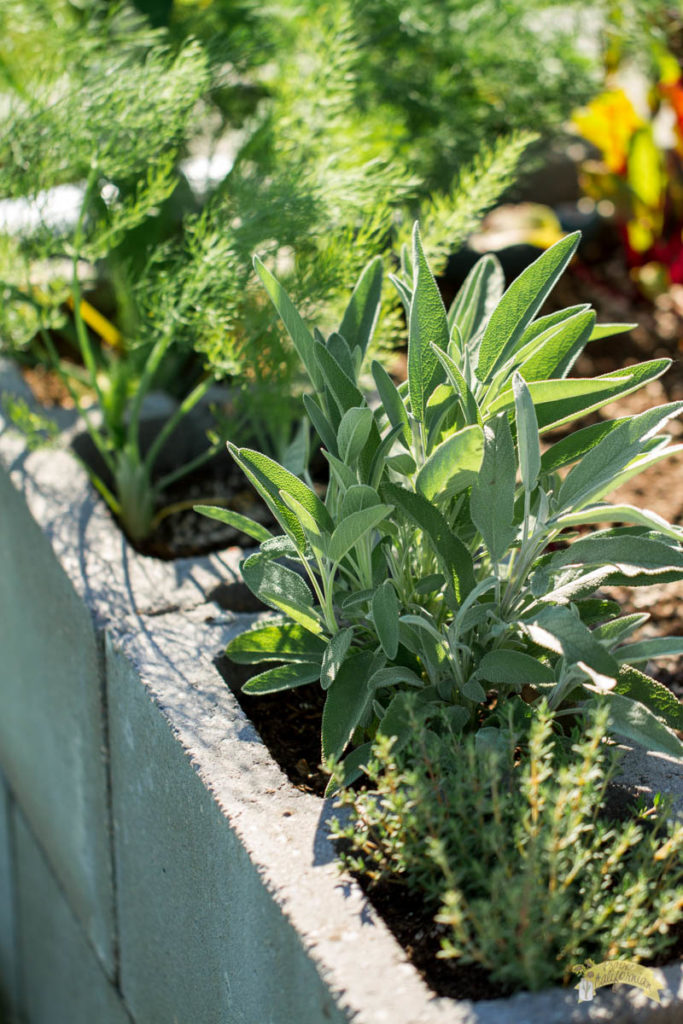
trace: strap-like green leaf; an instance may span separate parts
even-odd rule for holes
[[[358,348],[364,356],[376,325],[380,307],[382,284],[382,264],[381,257],[377,256],[364,269],[357,283],[340,325],[339,332],[347,341],[351,348]]]
[[[683,730],[683,705],[676,697],[670,689],[642,672],[628,665],[622,665],[614,692],[639,702],[647,707],[655,714],[663,719],[672,728]]]
[[[337,434],[338,449],[340,458],[348,465],[353,465],[359,457],[367,441],[374,423],[372,410],[368,407],[355,407],[346,411],[342,417]]]
[[[261,279],[290,337],[301,360],[316,390],[320,391],[324,383],[313,353],[313,337],[283,287],[264,265],[256,255],[253,261],[256,272]]]
[[[279,495],[279,491],[285,491],[297,500],[309,513],[318,525],[321,532],[330,531],[333,524],[328,511],[316,493],[300,480],[269,457],[259,452],[245,448],[237,449],[234,456],[244,470],[260,484],[261,490],[265,489],[273,502],[283,505]]]
[[[327,690],[333,683],[348,653],[353,637],[353,628],[349,627],[339,631],[332,637],[325,650],[322,661],[320,680],[323,690]]]
[[[389,659],[393,660],[397,655],[399,639],[399,602],[393,585],[390,580],[385,580],[381,586],[376,590],[372,600],[372,614],[378,638],[384,652]]]
[[[314,609],[312,595],[307,585],[299,575],[286,567],[270,560],[258,553],[246,559],[242,564],[241,569],[244,580],[251,591],[268,606],[284,612],[306,629],[315,634],[323,632],[318,612]]]
[[[320,676],[321,664],[291,663],[272,668],[263,672],[247,681],[242,688],[243,693],[255,695],[263,695],[293,688],[317,681]]]
[[[679,759],[683,758],[683,744],[673,732],[642,703],[616,692],[612,692],[605,695],[608,701],[610,729],[619,735],[636,742],[652,751],[659,751]]]
[[[471,516],[486,545],[493,562],[499,562],[507,552],[516,536],[516,529],[513,522],[516,468],[514,448],[507,415],[503,413],[484,427],[484,454],[479,474],[472,488],[470,507]]]
[[[456,362],[450,355],[434,346],[435,353],[444,368],[454,390],[459,396],[462,409],[468,423],[472,424],[477,423],[481,426],[483,422],[480,410],[475,397]]]
[[[391,505],[380,504],[365,510],[352,513],[340,521],[332,534],[329,544],[329,559],[334,563],[338,563],[365,535],[378,526],[394,509]]]
[[[579,314],[562,324],[554,328],[549,337],[538,343],[534,352],[529,354],[518,366],[519,373],[527,381],[535,381],[565,376],[588,341],[595,322],[595,314],[590,310]]]
[[[338,452],[336,434],[335,430],[319,406],[310,395],[304,394],[303,397],[304,406],[314,428],[318,434],[323,444],[332,455],[338,456]]]
[[[556,429],[581,416],[586,415],[617,399],[632,393],[664,374],[670,365],[670,360],[658,359],[616,370],[594,379],[603,383],[604,387],[602,391],[591,388],[574,396],[565,397],[559,393],[559,388],[556,396],[546,395],[550,400],[540,405],[532,389],[541,433]],[[562,383],[569,385],[570,381],[550,381],[551,389]]]
[[[268,623],[242,632],[231,640],[226,649],[226,653],[231,660],[240,664],[255,664],[265,661],[304,662],[315,662],[320,663],[326,648],[325,640],[305,629],[297,623],[289,622]]]
[[[423,421],[427,399],[443,373],[432,347],[432,343],[445,350],[448,344],[449,336],[447,314],[436,283],[427,263],[422,246],[417,223],[413,230],[414,286],[409,321],[408,362],[408,381],[412,412],[418,421]]]
[[[550,473],[575,462],[594,447],[604,437],[627,419],[619,419],[602,421],[572,432],[552,445],[541,457],[541,469],[543,473]]]
[[[559,516],[556,520],[557,526],[563,527],[592,524],[602,522],[625,523],[631,523],[645,526],[673,539],[683,542],[683,531],[681,527],[671,525],[662,517],[652,511],[628,505],[616,505],[602,504],[594,506],[585,507],[578,511]]]
[[[479,665],[479,676],[492,683],[519,686],[529,683],[551,683],[555,681],[555,674],[549,666],[525,653],[513,650],[499,649],[485,654]]]
[[[353,380],[348,376],[335,358],[327,348],[316,340],[313,344],[313,351],[323,379],[335,402],[341,415],[351,408],[366,405],[364,399]]]
[[[392,483],[384,483],[381,489],[382,495],[403,511],[428,537],[453,588],[456,600],[459,604],[475,586],[475,582],[472,557],[468,549],[452,531],[445,517],[428,501],[421,494],[413,493]]]
[[[593,329],[590,336],[589,341],[593,341],[613,336],[630,331],[638,327],[638,323],[607,323],[603,324],[596,324]]]
[[[658,576],[673,571],[678,579],[683,571],[683,549],[652,537],[613,531],[601,531],[575,541],[565,550],[555,553],[550,564],[553,568],[568,565],[592,565],[606,567],[611,566],[621,574],[639,576],[642,572]]]
[[[669,657],[680,657],[683,653],[683,637],[664,637],[651,639],[624,645],[613,651],[614,655],[620,663],[636,664],[646,662],[650,660]]]
[[[572,468],[563,482],[558,495],[559,508],[574,510],[610,485],[615,476],[642,452],[642,442],[652,435],[669,419],[679,414],[683,406],[683,401],[664,405],[628,419],[605,437],[582,457],[581,461]]]
[[[323,759],[339,758],[350,740],[372,700],[372,692],[368,686],[368,677],[373,658],[371,654],[364,652],[353,656],[344,661],[328,691],[323,711],[321,736]]]
[[[423,465],[416,478],[416,489],[429,500],[440,500],[452,497],[469,486],[474,482],[481,467],[484,449],[484,434],[482,429],[476,425],[467,427],[451,435],[435,448]]]
[[[535,488],[540,471],[541,459],[538,425],[533,402],[527,384],[519,373],[515,372],[513,376],[513,388],[517,429],[517,440],[521,478],[524,487],[529,493]]]
[[[373,361],[371,368],[384,410],[392,427],[401,427],[401,437],[409,448],[412,438],[412,434],[409,424],[408,415],[403,401],[394,383],[382,365],[378,361]]]
[[[580,619],[577,613],[565,606],[544,609],[530,620],[523,622],[531,639],[540,645],[563,655],[569,664],[580,664],[587,670],[591,670],[591,674],[595,682],[605,687],[612,681],[616,680],[618,673],[618,663],[592,635],[591,632]]]
[[[562,239],[545,252],[519,275],[506,291],[490,317],[481,342],[476,372],[479,379],[484,382],[519,344],[526,330],[571,259],[579,243],[580,233],[576,232]]]
[[[272,538],[271,532],[261,524],[231,509],[216,506],[194,505],[194,511],[200,514],[231,526],[259,542]]]
[[[505,283],[504,274],[499,260],[492,254],[487,254],[479,259],[470,271],[448,310],[448,326],[450,335],[454,326],[457,326],[462,346],[466,345],[470,340],[482,331],[503,293]]]

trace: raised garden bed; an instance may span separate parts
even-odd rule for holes
[[[14,908],[10,919],[2,919],[0,971],[12,1003],[30,1021],[157,1022],[342,1021],[410,1023],[519,1021],[677,1021],[683,1004],[683,977],[679,963],[663,970],[670,993],[659,1008],[635,989],[599,993],[594,1002],[579,1005],[573,988],[474,1003],[434,996],[352,879],[339,875],[325,824],[331,804],[295,788],[284,778],[214,664],[226,643],[253,616],[227,611],[206,596],[238,577],[239,548],[168,564],[137,554],[120,535],[69,452],[54,448],[28,453],[22,441],[7,430],[0,436],[3,576],[0,584],[2,669],[0,853],[2,905]],[[630,781],[643,788],[683,790],[683,768],[666,758],[640,752],[628,770]]]

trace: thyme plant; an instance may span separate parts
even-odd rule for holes
[[[653,959],[672,945],[683,916],[683,824],[668,822],[663,802],[617,816],[610,806],[610,788],[619,760],[603,739],[609,715],[607,706],[592,710],[571,745],[558,736],[553,715],[543,703],[516,753],[514,737],[504,750],[480,752],[471,736],[462,738],[443,714],[427,730],[413,710],[411,742],[401,752],[387,736],[377,738],[367,765],[368,788],[340,793],[339,804],[348,809],[345,825],[333,820],[332,833],[344,841],[339,847],[342,863],[374,884],[385,882],[418,894],[440,926],[442,950],[436,955],[485,968],[493,979],[512,989],[538,989],[571,979],[572,968],[588,959]]]
[[[504,292],[502,270],[493,255],[478,261],[447,312],[425,257],[417,224],[396,285],[405,306],[409,327],[408,380],[397,386],[377,361],[371,366],[380,402],[371,404],[358,387],[358,376],[379,312],[383,267],[375,259],[362,274],[339,327],[325,338],[316,327],[312,334],[278,282],[257,258],[255,266],[306,367],[315,395],[303,399],[331,470],[325,498],[262,453],[228,444],[232,455],[273,513],[282,531],[277,535],[223,510],[201,510],[240,526],[261,544],[241,567],[248,587],[279,616],[233,639],[226,653],[240,663],[277,662],[245,684],[247,693],[265,693],[317,681],[327,693],[322,722],[322,757],[338,759],[351,747],[345,763],[349,778],[358,774],[375,730],[406,739],[405,692],[414,689],[429,708],[447,707],[455,727],[478,730],[479,744],[505,742],[506,721],[489,708],[492,689],[502,710],[509,703],[521,715],[545,700],[558,718],[581,716],[599,698],[607,702],[610,731],[680,757],[683,747],[674,730],[682,725],[680,705],[670,692],[632,666],[683,651],[681,638],[629,642],[647,615],[621,616],[619,606],[595,593],[608,584],[639,586],[683,577],[682,531],[651,511],[603,501],[621,483],[680,448],[657,430],[683,408],[674,402],[631,417],[598,420],[541,450],[541,436],[638,389],[664,372],[670,361],[657,359],[594,378],[571,378],[568,372],[589,340],[628,329],[628,325],[595,325],[595,313],[582,305],[538,318],[539,309],[576,249],[579,234],[567,236],[532,263]],[[586,535],[576,529],[612,523]]]

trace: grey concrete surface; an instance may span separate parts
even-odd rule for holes
[[[0,501],[3,523],[0,539],[0,644],[2,655],[0,666],[0,754],[7,779],[39,839],[44,843],[56,873],[108,970],[113,973],[113,895],[111,885],[110,834],[105,755],[105,729],[102,702],[103,685],[99,647],[91,616],[55,557],[49,539],[28,514],[25,501],[11,484],[5,471],[0,468]]]
[[[0,1021],[3,1008],[16,1004],[17,997],[16,982],[16,962],[14,898],[14,880],[11,827],[10,818],[10,797],[3,777],[0,772]]]
[[[21,815],[17,810],[15,817],[18,875],[17,904],[19,923],[20,983],[25,1024],[131,1024],[131,1020],[76,919],[50,868]]]
[[[217,585],[238,577],[239,550],[233,548],[208,558],[161,563],[136,555],[116,531],[106,510],[95,502],[84,474],[65,451],[41,451],[27,455],[20,440],[0,435],[0,460],[52,548],[53,556],[106,639],[107,695],[114,822],[115,883],[122,990],[137,1024],[278,1024],[332,1020],[371,1024],[574,1024],[592,1022],[673,1024],[683,1013],[683,981],[679,964],[667,969],[665,1007],[657,1008],[635,989],[600,993],[592,1003],[578,1004],[574,989],[520,995],[509,1000],[473,1004],[434,997],[352,880],[339,874],[324,825],[331,809],[316,797],[295,791],[276,766],[215,668],[214,660],[246,618],[224,612],[207,597]],[[17,514],[0,525],[0,529],[30,535],[35,553],[42,551],[30,519],[25,524]],[[70,617],[72,607],[58,590],[54,602]],[[44,989],[57,982],[47,970],[37,981]],[[73,801],[73,778],[64,802]],[[60,876],[60,889],[72,900]],[[34,772],[33,785],[45,784]],[[50,835],[40,842],[49,851]],[[24,891],[21,906],[30,907]]]
[[[298,935],[266,889],[253,862],[204,784],[170,727],[141,686],[138,673],[125,657],[109,652],[108,677],[110,689],[113,790],[121,955],[121,989],[137,1021],[226,1022],[233,1024],[316,1024],[346,1020],[302,947]]]

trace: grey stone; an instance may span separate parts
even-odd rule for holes
[[[5,774],[33,829],[47,851],[54,869],[109,972],[113,973],[113,906],[110,829],[100,653],[91,616],[55,558],[49,539],[28,513],[25,502],[0,467],[0,506],[3,512],[0,539],[0,648],[2,655],[0,674],[0,758]]]
[[[15,947],[14,880],[12,838],[10,816],[10,798],[3,778],[0,773],[0,1020],[3,1006],[9,1007],[16,1004],[16,954]]]
[[[39,847],[20,814],[16,811],[15,822],[17,850],[18,908],[21,963],[21,987],[23,1010],[27,1024],[131,1024],[131,1020],[119,995],[109,980],[75,917]]]

